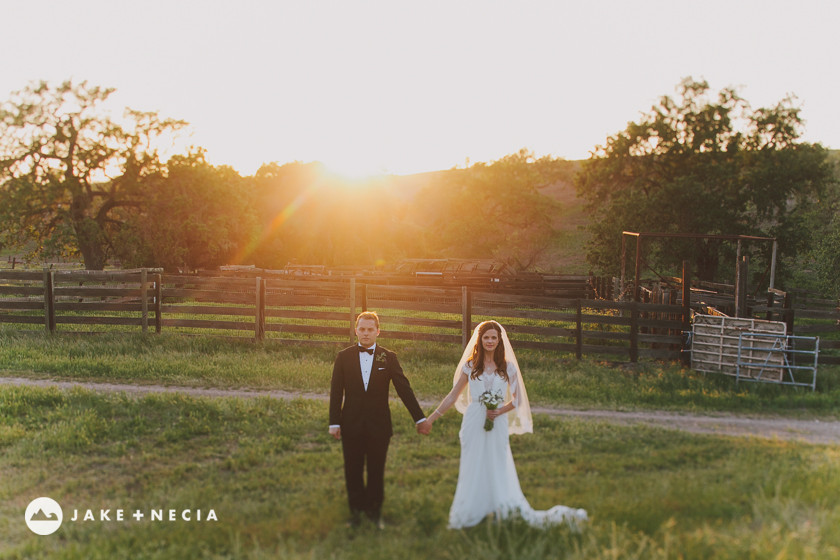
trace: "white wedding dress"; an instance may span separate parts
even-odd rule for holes
[[[517,389],[516,369],[509,364],[508,372],[511,382],[510,386],[497,374],[484,374],[477,379],[469,379],[469,403],[464,413],[460,432],[461,452],[459,475],[455,493],[449,516],[449,527],[454,529],[475,526],[491,513],[503,519],[517,515],[532,525],[542,527],[566,522],[575,530],[587,517],[586,510],[557,505],[546,511],[535,511],[529,504],[521,490],[509,442],[509,423],[507,413],[496,418],[492,431],[485,431],[486,408],[478,399],[484,391],[498,392],[502,395],[516,395]],[[470,370],[468,366],[464,366],[461,374],[469,376]]]

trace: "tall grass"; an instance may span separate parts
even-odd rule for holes
[[[267,399],[198,399],[175,395],[157,395],[140,398],[49,389],[1,387],[0,402],[0,557],[11,559],[48,558],[135,559],[203,558],[410,559],[516,558],[603,559],[728,558],[836,558],[840,552],[840,448],[775,441],[690,435],[669,430],[536,416],[535,434],[511,438],[522,488],[534,508],[543,509],[559,503],[587,508],[592,519],[579,535],[562,526],[540,531],[516,521],[497,523],[490,520],[464,532],[446,529],[446,518],[457,478],[459,415],[452,413],[438,422],[428,439],[417,435],[405,410],[394,404],[395,433],[389,453],[384,514],[388,527],[382,533],[367,525],[355,532],[344,527],[346,510],[340,446],[326,434],[326,404],[302,400],[290,402]],[[218,522],[69,521],[73,510],[121,508],[126,510],[160,508],[215,510]],[[56,534],[42,538],[29,532],[22,517],[27,504],[38,496],[51,496],[64,506],[65,522]]]
[[[341,344],[316,346],[271,342],[257,345],[249,341],[237,341],[201,336],[123,334],[87,336],[65,334],[61,336],[0,334],[0,370],[4,375],[47,376],[67,379],[223,387],[241,387],[327,393],[334,355]],[[585,359],[579,361],[567,354],[522,350],[517,353],[533,404],[624,409],[662,409],[696,411],[725,411],[803,415],[837,416],[840,405],[840,367],[820,367],[816,390],[761,384],[736,384],[732,377],[694,372],[671,363],[645,362],[630,366]],[[383,344],[396,350],[417,394],[425,400],[436,401],[448,392],[460,350],[449,344],[382,340]]]

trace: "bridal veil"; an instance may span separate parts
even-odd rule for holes
[[[484,324],[489,322],[498,327],[504,348],[510,382],[505,400],[512,400],[516,408],[507,413],[510,434],[533,433],[533,425],[530,406],[523,378],[511,344],[504,327],[495,321],[486,321],[477,325],[454,372],[453,385],[457,383],[472,355],[473,349],[478,342],[478,334],[480,329]],[[463,414],[471,401],[468,384],[461,393],[455,403],[456,409]]]

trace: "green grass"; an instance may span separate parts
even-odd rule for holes
[[[536,416],[535,434],[511,438],[523,491],[537,510],[559,503],[587,508],[592,520],[580,535],[561,526],[541,531],[515,522],[485,523],[466,531],[447,530],[446,520],[457,477],[459,415],[452,413],[441,419],[428,439],[417,435],[405,410],[394,404],[395,433],[389,453],[384,514],[388,527],[382,534],[367,526],[354,533],[344,527],[346,512],[340,446],[326,434],[327,407],[323,402],[256,399],[201,399],[170,395],[140,398],[51,389],[2,387],[0,397],[0,558],[109,558],[334,558],[338,559],[589,558],[728,558],[835,559],[840,550],[840,448],[778,441],[691,435],[669,430]],[[218,522],[69,522],[73,509],[106,509],[214,509]],[[22,519],[26,505],[37,496],[51,496],[64,506],[65,522],[56,534],[42,538],[29,532]]]
[[[261,344],[199,336],[121,334],[89,336],[65,334],[55,336],[0,334],[0,371],[5,375],[103,381],[222,387],[242,387],[327,393],[334,355],[341,344],[315,347],[271,341]],[[532,403],[537,405],[621,409],[647,409],[701,411],[719,411],[836,417],[840,408],[840,367],[820,367],[816,390],[761,384],[736,383],[732,377],[694,372],[671,363],[644,362],[624,367],[590,359],[576,360],[572,356],[548,352],[522,350],[517,353]],[[396,350],[419,398],[436,402],[450,390],[453,370],[461,351],[454,345],[382,340],[383,345]]]

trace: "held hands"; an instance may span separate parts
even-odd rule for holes
[[[419,434],[428,436],[431,431],[432,427],[432,421],[426,419],[416,425],[416,429]]]
[[[336,440],[340,440],[341,438],[341,431],[340,427],[332,427],[330,428],[329,429],[329,434],[333,436]]]

